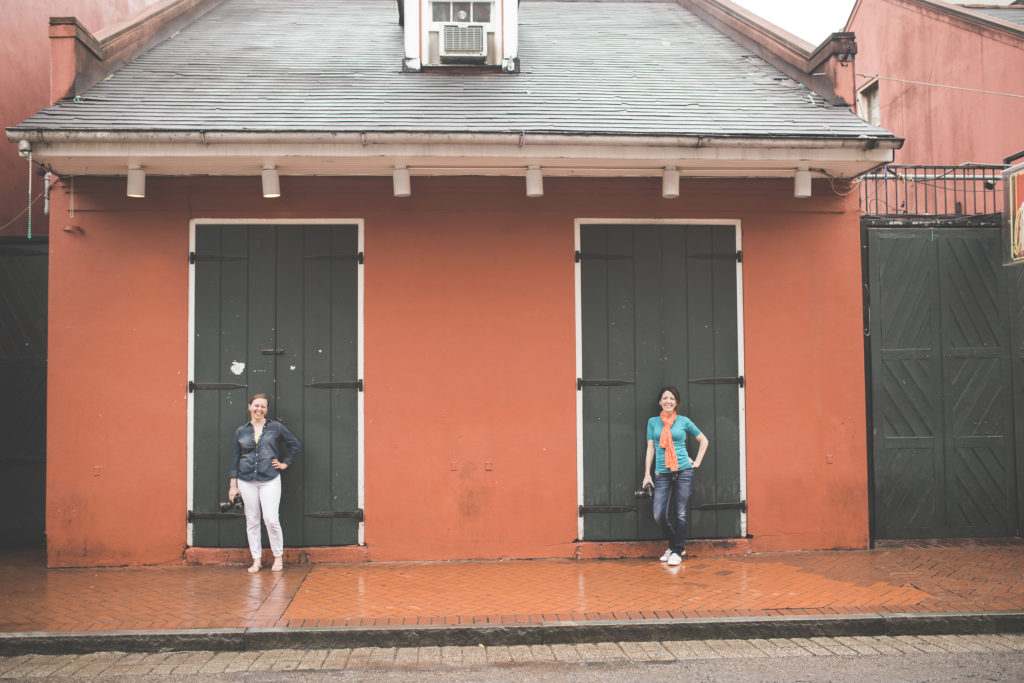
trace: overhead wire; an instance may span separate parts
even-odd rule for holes
[[[855,75],[865,78],[891,81],[937,88],[951,89],[998,96],[1004,96],[1024,99],[1024,94],[1018,94],[984,90],[964,87],[924,82],[906,79],[876,75],[858,73]]]
[[[30,206],[26,206],[26,207],[5,224],[0,227],[1,232],[12,225],[16,222],[29,211]],[[45,196],[45,191],[44,191],[37,195],[30,201],[30,205],[34,203]],[[28,236],[31,236],[30,231]]]

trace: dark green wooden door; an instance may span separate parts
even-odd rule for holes
[[[360,518],[358,480],[358,399],[361,386],[358,375],[358,230],[356,226],[224,226],[202,225],[196,227],[193,440],[193,545],[238,548],[246,545],[242,519],[220,515],[216,504],[226,497],[235,428],[247,421],[247,397],[257,392],[269,395],[271,416],[282,421],[303,443],[303,456],[283,474],[281,517],[287,546],[345,545],[357,543]]]
[[[637,500],[634,495],[643,477],[647,419],[659,413],[658,390],[664,385],[675,385],[681,392],[681,413],[688,415],[709,438],[711,447],[694,480],[690,538],[738,537],[743,533],[741,512],[744,508],[740,448],[740,379],[738,345],[736,233],[733,226],[691,226],[585,225],[580,228],[582,373],[577,389],[582,392],[583,434],[583,515],[585,540],[636,540],[661,538],[660,530],[653,521],[650,499]],[[687,448],[695,455],[697,444],[692,439]]]
[[[877,538],[1013,536],[1017,531],[1016,467],[1013,442],[1013,401],[1009,321],[1009,270],[1001,267],[998,230],[904,228],[869,230],[872,392],[874,439],[874,513]]]
[[[0,481],[0,549],[27,547],[45,548],[46,478],[47,333],[48,243],[47,236],[32,239],[0,236],[0,388],[0,433],[4,434],[4,446],[0,450],[0,466],[5,474]]]

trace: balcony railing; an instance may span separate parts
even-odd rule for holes
[[[939,217],[945,218],[990,216],[1003,210],[1003,185],[1000,174],[1006,165],[964,164],[954,166],[887,165],[878,172],[861,176],[860,212],[867,216],[902,218]]]

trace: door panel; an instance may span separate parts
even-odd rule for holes
[[[0,548],[45,547],[46,477],[47,335],[48,238],[0,237],[0,378],[0,433],[4,433],[4,445],[0,452],[0,462],[4,475],[0,483]]]
[[[225,498],[235,428],[246,421],[247,396],[262,392],[271,397],[271,414],[293,431],[303,444],[303,456],[283,474],[281,516],[287,546],[340,545],[358,543],[358,362],[357,325],[358,229],[354,226],[202,226],[196,228],[195,305],[194,486],[194,543],[198,546],[240,547],[246,545],[242,520],[217,513],[217,502]]]
[[[1009,303],[1011,322],[1011,339],[1010,348],[1012,367],[1012,377],[1011,382],[1012,390],[1014,450],[1016,454],[1017,508],[1017,535],[1021,535],[1024,525],[1024,486],[1019,484],[1024,481],[1024,267],[1018,265],[1008,269],[1007,277],[1009,289],[1007,296]]]
[[[681,391],[681,411],[692,419],[711,441],[712,447],[695,479],[690,537],[737,537],[741,532],[740,502],[738,349],[735,229],[731,226],[585,226],[581,227],[581,269],[583,460],[584,536],[586,540],[635,540],[660,538],[660,530],[652,519],[650,499],[637,500],[633,494],[642,479],[648,418],[658,413],[657,389],[672,383]],[[737,504],[733,509],[699,509],[722,503]],[[693,440],[687,447],[695,455],[697,444]]]
[[[246,419],[247,382],[245,377],[231,371],[236,362],[244,363],[246,358],[246,331],[248,327],[248,247],[242,226],[215,228],[202,226],[196,229],[195,300],[194,375],[197,387],[212,384],[220,388],[197,388],[193,393],[193,511],[207,513],[217,513],[217,502],[226,500],[234,429]],[[246,545],[244,527],[238,520],[225,517],[194,521],[193,544],[202,547],[242,547]]]
[[[873,319],[871,339],[873,402],[876,535],[881,538],[906,538],[1015,535],[1017,513],[1016,466],[1013,448],[1012,393],[1006,273],[999,265],[998,232],[974,229],[906,229],[869,231],[870,290]]]

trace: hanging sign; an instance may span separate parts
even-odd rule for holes
[[[1019,264],[1024,264],[1024,163],[1004,170],[1002,174],[1004,193],[1003,238],[1004,265]]]

